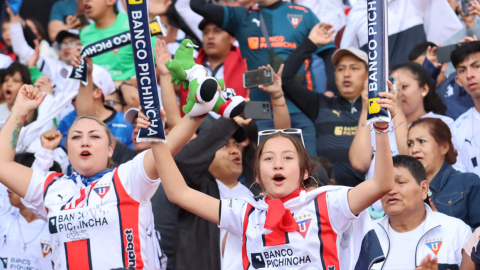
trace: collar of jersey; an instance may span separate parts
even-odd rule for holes
[[[74,172],[70,178],[71,179],[77,183],[77,179],[80,178],[80,179],[85,186],[89,186],[90,185],[97,180],[103,177],[105,174],[110,172],[114,170],[115,169],[109,169],[102,171],[90,177],[86,177],[78,174],[79,173]]]

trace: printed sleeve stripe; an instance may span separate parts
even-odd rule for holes
[[[326,197],[327,191],[318,196],[315,200],[315,204],[317,216],[318,230],[318,235],[320,243],[320,256],[322,263],[323,269],[330,269],[332,265],[334,269],[340,269],[338,257],[337,252],[337,246],[336,242],[337,238],[337,235],[333,229],[330,220],[327,205]],[[329,248],[325,249],[324,246]]]
[[[242,253],[242,257],[243,269],[246,270],[250,267],[250,263],[248,257],[246,247],[247,242],[246,237],[246,233],[248,226],[249,216],[254,210],[254,208],[249,204],[247,204],[247,207],[244,220],[243,229],[243,237]]]
[[[92,270],[91,254],[90,243],[90,239],[82,239],[84,240],[73,241],[64,243],[65,252],[66,258],[66,265],[68,270]]]
[[[141,247],[139,233],[139,209],[140,203],[131,198],[126,191],[121,182],[118,173],[118,168],[114,171],[113,182],[114,189],[117,196],[117,204],[120,228],[120,234],[122,246],[122,256],[124,263],[124,267],[127,268],[143,269],[144,265],[141,253]]]
[[[56,179],[62,176],[62,173],[51,173],[46,179],[44,185],[43,194],[43,198],[44,200],[49,187],[56,181]]]

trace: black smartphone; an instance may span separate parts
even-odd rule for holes
[[[88,18],[86,14],[87,13],[84,13],[80,15],[75,16],[77,17],[78,20],[79,18],[80,24],[81,26],[88,25],[89,23]]]
[[[451,45],[439,47],[437,49],[437,54],[438,62],[440,63],[444,63],[451,62],[451,60],[450,56],[453,51],[461,45],[462,44],[459,43]]]
[[[472,0],[461,0],[461,10],[464,15],[465,15],[469,14],[470,10],[469,12],[470,5],[471,7],[470,1]]]
[[[261,85],[268,85],[273,84],[274,78],[272,69],[267,69],[263,70],[258,70],[248,71],[243,73],[243,85],[244,89],[257,87]]]
[[[271,111],[270,104],[269,102],[255,101],[251,101],[247,103],[246,104],[244,111],[244,115],[246,119],[257,119],[268,120],[272,119],[272,115]]]

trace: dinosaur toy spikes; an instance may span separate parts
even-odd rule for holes
[[[184,39],[177,50],[173,60],[165,63],[167,69],[171,72],[172,76],[171,82],[177,85],[182,83],[184,88],[189,88],[189,93],[187,99],[187,104],[182,107],[185,114],[191,117],[203,115],[213,110],[215,112],[226,118],[232,118],[242,113],[245,106],[245,101],[243,97],[236,95],[234,90],[229,88],[225,89],[224,83],[223,79],[219,79],[212,77],[207,77],[207,70],[201,65],[196,64],[193,58],[193,50],[196,46],[188,39]],[[222,89],[222,94],[219,93],[218,89]]]

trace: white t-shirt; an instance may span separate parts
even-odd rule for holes
[[[19,210],[14,212],[6,212],[0,215],[0,267],[1,269],[2,263],[5,269],[18,269],[47,270],[52,270],[51,257],[50,235],[47,224],[42,220],[38,219],[32,222],[28,223],[23,216],[19,214]]]
[[[0,183],[0,214],[4,214],[2,213],[7,212],[12,208],[10,202],[8,195],[7,188],[7,187]]]
[[[70,177],[59,174],[34,170],[30,184],[24,199],[39,211],[47,215],[48,227],[51,234],[52,248],[53,253],[52,258],[56,270],[64,270],[89,269],[89,264],[91,269],[133,268],[146,270],[159,269],[159,256],[156,245],[153,217],[150,200],[160,183],[160,179],[150,179],[145,172],[143,164],[146,151],[106,174],[88,186],[85,186],[76,174]]]
[[[220,180],[216,180],[219,189],[220,195],[220,199],[224,199],[228,198],[239,199],[239,198],[252,196],[248,188],[239,182],[238,182],[236,186],[231,189],[224,184]],[[225,252],[237,252],[241,253],[241,249],[242,243],[241,238],[238,237],[232,234],[228,234],[226,245]],[[222,264],[222,270],[230,267],[226,265],[224,268],[223,263],[224,263],[222,253],[222,245],[225,235],[227,231],[223,229],[220,229],[220,249]]]
[[[392,229],[390,225],[388,227],[388,235],[390,242],[390,249],[388,255],[384,264],[383,269],[392,270],[399,270],[414,269],[415,267],[416,249],[419,239],[421,239],[424,233],[425,221],[418,226],[418,227],[411,231],[403,233],[399,233]]]
[[[480,113],[473,107],[460,116],[455,122],[457,145],[458,152],[457,163],[452,167],[462,172],[470,172],[475,173],[480,176],[480,165],[479,167],[480,159]]]

